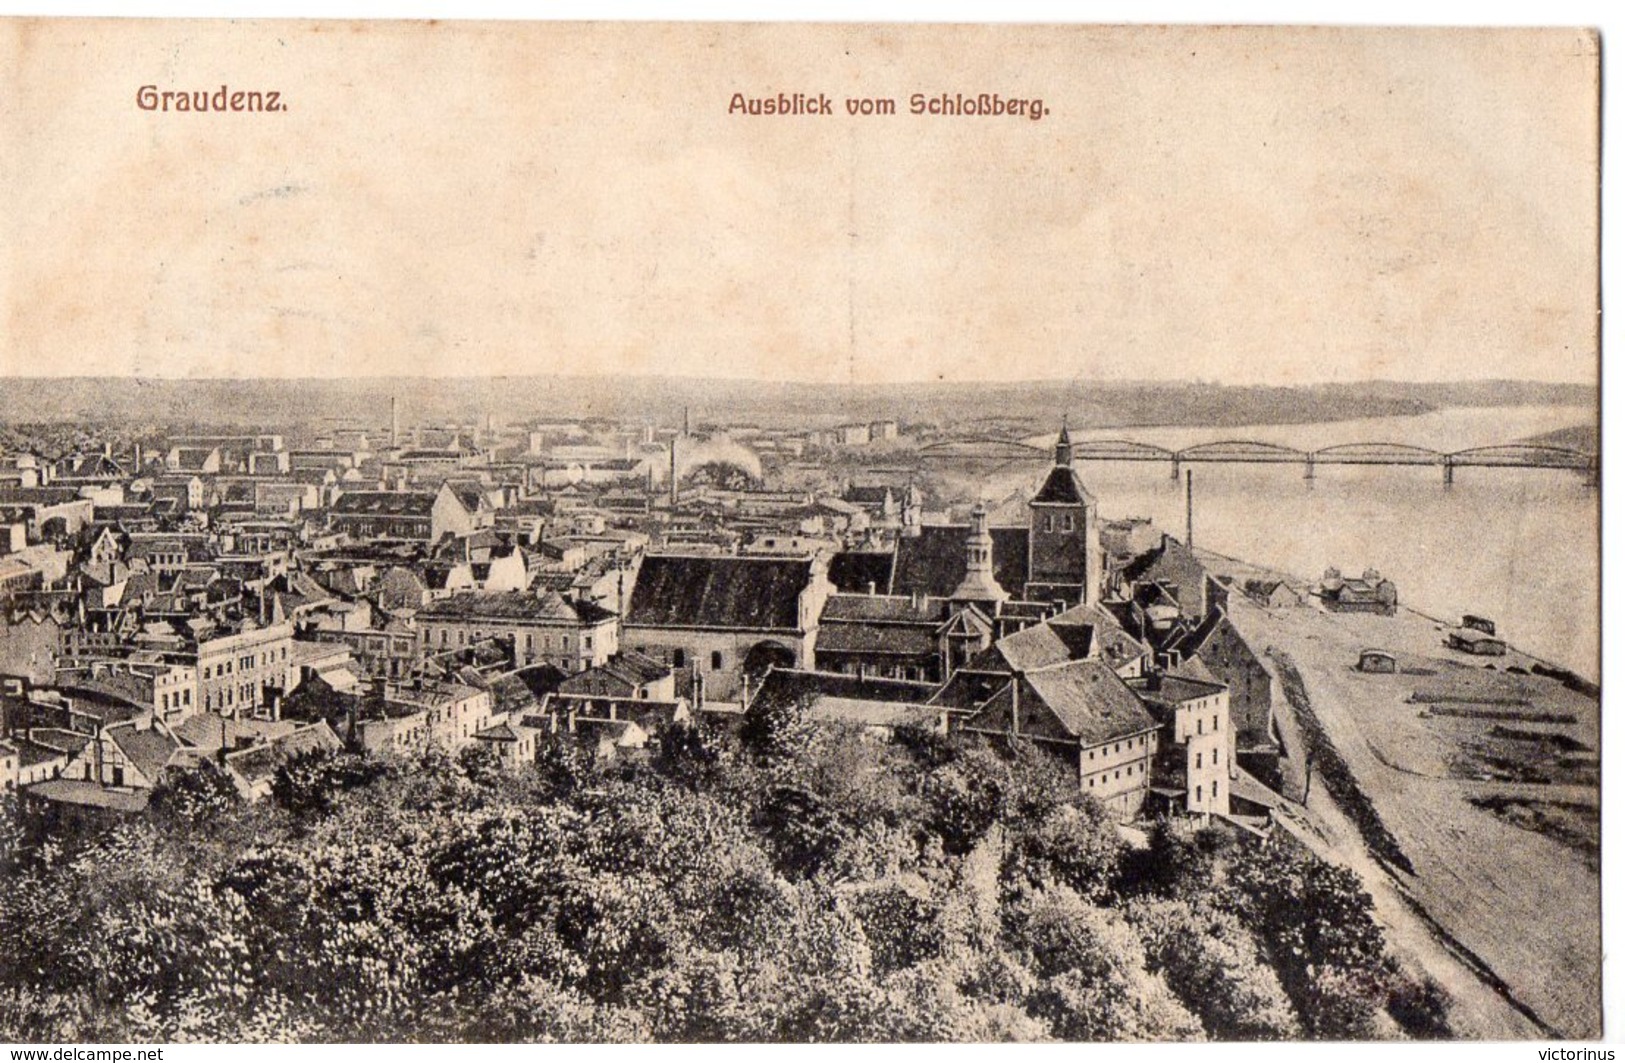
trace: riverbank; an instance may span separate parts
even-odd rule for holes
[[[1452,1020],[1466,1037],[1592,1037],[1600,1034],[1600,879],[1597,862],[1599,701],[1531,671],[1537,660],[1510,648],[1506,658],[1473,658],[1445,647],[1446,623],[1402,607],[1395,617],[1327,613],[1312,597],[1290,607],[1265,609],[1237,592],[1231,595],[1231,619],[1275,676],[1276,720],[1288,754],[1283,766],[1284,790],[1295,797],[1309,793],[1304,822],[1339,858],[1364,876],[1398,950],[1435,975],[1458,1000]],[[1210,572],[1236,580],[1282,575],[1205,553]],[[1355,666],[1365,648],[1394,654],[1394,674],[1362,673]],[[1315,765],[1308,751],[1319,742],[1335,750],[1336,767],[1323,752]]]

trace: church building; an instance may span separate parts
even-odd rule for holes
[[[997,608],[1015,602],[1042,602],[1065,608],[1099,602],[1103,578],[1103,559],[1096,502],[1074,471],[1071,438],[1064,425],[1055,446],[1055,462],[1029,504],[1026,526],[989,526],[984,506],[977,505],[969,525],[924,525],[898,538],[887,574],[868,554],[863,565],[847,564],[839,554],[829,569],[839,591],[927,597]],[[838,572],[862,571],[864,585],[841,586]],[[877,573],[890,576],[882,582]]]

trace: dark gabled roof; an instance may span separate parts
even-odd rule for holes
[[[517,591],[497,593],[462,592],[433,603],[419,615],[419,620],[530,621],[557,621],[575,624],[595,624],[611,618],[616,614],[590,601],[570,601],[551,591],[538,595]]]
[[[1164,648],[1173,648],[1178,650],[1183,657],[1190,657],[1196,655],[1204,648],[1221,625],[1230,623],[1227,617],[1223,612],[1212,610],[1195,627],[1179,638],[1174,646]]]
[[[1035,737],[1075,741],[1088,746],[1156,729],[1157,723],[1136,694],[1110,667],[1097,660],[1081,660],[1025,674],[1003,688],[965,726],[973,730],[1009,733],[1012,699],[1021,717],[1016,730]]]
[[[955,671],[948,681],[930,698],[930,703],[961,712],[969,712],[980,707],[1010,682],[1010,675],[1001,666],[996,670],[986,670],[968,666]]]
[[[255,746],[227,754],[225,758],[229,766],[251,783],[271,777],[283,763],[297,755],[318,750],[336,751],[342,747],[342,742],[326,721],[318,721]]]
[[[1052,617],[1049,623],[1065,635],[1066,630],[1084,627],[1088,628],[1090,641],[1089,653],[1115,666],[1148,653],[1149,647],[1129,633],[1122,625],[1117,616],[1102,605],[1078,605]]]
[[[485,505],[485,497],[478,485],[469,483],[465,481],[451,481],[447,480],[445,485],[463,508],[470,513],[479,512]]]
[[[1057,626],[1045,623],[1028,627],[999,639],[996,645],[1000,655],[1011,669],[1021,671],[1047,667],[1087,657],[1093,646],[1093,631],[1092,627],[1071,625]]]
[[[830,697],[856,701],[918,705],[927,703],[937,691],[936,684],[850,675],[837,673],[772,668],[766,675],[751,701],[752,706],[781,706],[798,704],[803,698]]]
[[[895,554],[891,551],[842,551],[835,554],[830,561],[828,575],[830,582],[840,591],[846,593],[865,593],[872,583],[877,591],[884,593],[890,588]]]
[[[522,678],[514,674],[510,673],[492,678],[486,681],[491,695],[493,713],[521,712],[536,705],[539,697]]]
[[[1109,666],[1100,661],[1086,660],[1028,674],[1024,679],[1072,735],[1089,745],[1156,728],[1156,723],[1138,697]]]
[[[853,653],[890,655],[915,657],[938,653],[938,643],[933,628],[909,625],[837,623],[821,625],[816,638],[816,651],[820,653]]]
[[[1082,505],[1094,502],[1094,498],[1084,486],[1074,470],[1069,466],[1058,465],[1052,468],[1045,481],[1031,501],[1037,504],[1055,504]]]
[[[62,804],[100,808],[115,812],[134,814],[144,811],[151,797],[151,791],[146,789],[131,791],[106,788],[93,781],[66,779],[50,779],[35,784],[27,789],[30,796]]]
[[[519,731],[514,727],[505,721],[476,732],[474,738],[484,741],[507,742],[517,742],[521,738]]]
[[[218,448],[210,447],[178,447],[176,451],[176,463],[180,471],[201,471],[210,457],[214,456]]]
[[[35,763],[41,760],[54,759],[54,755],[79,753],[90,742],[93,737],[82,732],[61,728],[34,728],[29,731],[26,741],[32,746],[34,751],[45,750],[53,750],[53,756],[35,756],[34,760],[24,759],[23,764]]]
[[[602,666],[602,670],[617,677],[637,685],[643,685],[659,681],[672,673],[672,668],[667,664],[645,654],[632,650],[625,650],[616,654]]]
[[[518,669],[498,679],[512,678],[521,681],[538,700],[556,692],[567,677],[567,673],[549,663],[537,663]]]
[[[19,736],[13,739],[18,749],[19,765],[25,768],[65,758],[73,751],[63,749]],[[81,749],[84,743],[80,743]]]
[[[169,735],[153,728],[139,729],[132,726],[108,727],[106,735],[117,744],[132,764],[136,766],[148,780],[156,783],[158,774],[168,763],[179,747],[179,743]]]
[[[1122,571],[1122,578],[1129,583],[1163,580],[1175,583],[1183,583],[1205,579],[1205,570],[1188,548],[1178,540],[1165,535],[1162,544],[1141,554],[1128,563]]]
[[[698,627],[743,630],[797,630],[800,622],[799,596],[812,580],[812,562],[806,559],[761,558],[726,556],[652,555],[645,556],[636,578],[626,621],[627,625],[655,627]]]
[[[1006,681],[975,714],[964,720],[964,726],[968,729],[985,733],[1018,734],[1024,738],[1072,744],[1078,739],[1026,681],[1012,678]],[[1012,727],[1012,716],[1017,720]]]
[[[827,599],[820,618],[820,624],[847,623],[873,623],[922,624],[932,628],[944,621],[949,613],[949,603],[945,599],[901,596],[854,594],[834,594]]]
[[[0,488],[0,504],[31,506],[47,506],[85,501],[74,487],[35,487],[5,486]]]
[[[430,516],[436,496],[432,493],[416,492],[353,491],[342,494],[330,508],[335,515],[365,515],[400,516],[424,518]]]
[[[130,692],[119,692],[108,688],[61,684],[57,689],[72,700],[74,711],[98,718],[104,726],[130,720],[151,711],[150,703],[134,700]]]
[[[963,580],[966,572],[966,541],[971,529],[968,525],[932,525],[920,527],[917,535],[899,537],[890,592],[897,595],[921,594],[943,598],[951,597]],[[995,581],[1009,593],[1019,597],[1024,591],[1028,575],[1028,529],[1024,527],[995,527],[989,529],[993,546],[993,573]]]

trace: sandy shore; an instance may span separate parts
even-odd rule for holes
[[[1514,650],[1502,658],[1473,658],[1446,648],[1441,622],[1404,609],[1393,617],[1326,613],[1312,597],[1300,606],[1268,610],[1233,592],[1231,619],[1275,674],[1276,721],[1287,750],[1283,788],[1296,799],[1304,794],[1306,741],[1285,694],[1295,678],[1303,700],[1402,858],[1371,844],[1372,829],[1361,830],[1345,795],[1326,788],[1326,764],[1313,773],[1308,803],[1289,826],[1364,877],[1398,954],[1435,976],[1456,998],[1451,1020],[1463,1036],[1489,1039],[1600,1036],[1600,880],[1596,857],[1598,701],[1550,679],[1524,674],[1535,662]],[[1397,674],[1365,674],[1353,667],[1365,647],[1394,652],[1402,669]],[[1213,573],[1246,580],[1262,572],[1225,558],[1203,557]]]

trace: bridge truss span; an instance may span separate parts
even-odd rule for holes
[[[1448,463],[1456,466],[1552,468],[1588,470],[1596,466],[1597,456],[1568,448],[1539,444],[1516,443],[1503,445],[1472,448],[1445,455]]]
[[[1306,461],[1309,455],[1305,452],[1285,445],[1260,441],[1227,440],[1199,444],[1185,448],[1174,455],[1176,461],[1184,462],[1284,463],[1294,463]]]
[[[1438,465],[1447,458],[1444,452],[1414,445],[1390,443],[1356,443],[1330,446],[1312,452],[1309,456],[1314,462],[1324,464],[1379,465]]]

